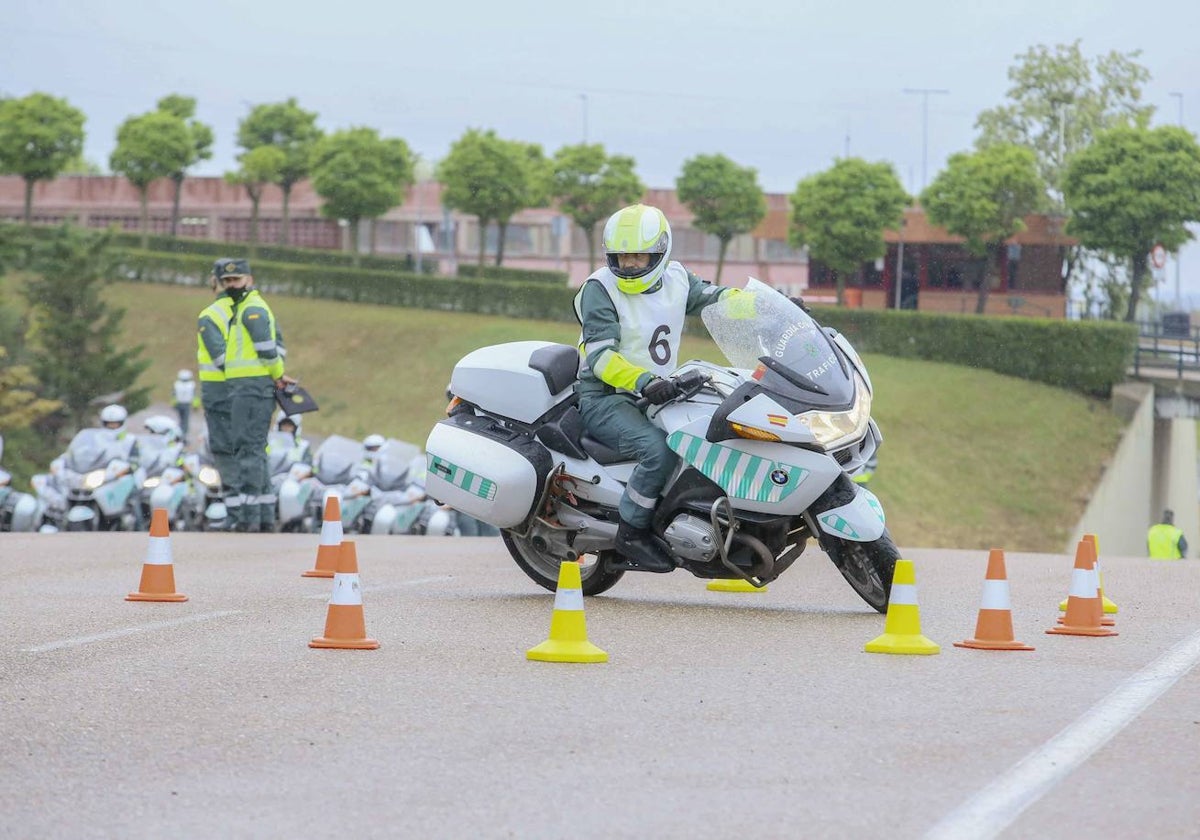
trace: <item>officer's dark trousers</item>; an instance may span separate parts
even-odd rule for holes
[[[275,522],[276,500],[270,480],[266,448],[274,404],[274,383],[268,376],[229,379],[231,394],[231,420],[235,467],[233,490],[236,495],[231,513],[235,525],[244,526],[250,530],[258,530],[261,525],[271,525]]]
[[[678,457],[667,445],[665,432],[653,424],[635,404],[635,397],[624,393],[593,395],[581,387],[579,406],[588,434],[632,460],[638,460],[620,502],[619,510],[620,518],[635,528],[649,527],[659,495],[677,464]]]
[[[231,410],[232,404],[229,386],[226,382],[215,382],[201,381],[201,403],[204,410],[209,446],[215,466],[219,473],[228,505],[228,498],[233,492],[233,482],[236,472],[236,462],[234,458],[234,445],[231,424]]]

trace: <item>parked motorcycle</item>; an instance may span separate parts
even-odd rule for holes
[[[21,492],[12,487],[12,474],[0,467],[0,531],[29,532],[37,530],[43,518],[43,508],[36,496]],[[0,435],[0,461],[3,457],[4,441]]]
[[[308,500],[307,521],[311,523],[310,530],[318,530],[322,521],[324,500],[327,493],[333,492],[339,496],[343,531],[349,533],[361,533],[364,514],[371,502],[371,486],[367,480],[368,466],[364,461],[364,449],[359,441],[337,435],[330,435],[318,448],[314,456],[311,476],[305,480],[312,482]]]
[[[139,489],[144,481],[143,472],[132,464],[133,436],[120,438],[110,430],[101,428],[88,428],[77,432],[64,454],[52,461],[49,474],[35,475],[31,481],[45,509],[50,528],[45,530],[134,530],[141,523]]]
[[[141,485],[140,496],[145,521],[149,521],[152,509],[158,507],[167,509],[171,529],[181,529],[190,526],[189,517],[181,515],[184,500],[191,489],[182,466],[183,460],[183,450],[182,431],[174,420],[161,415],[155,415],[146,419],[144,424],[148,434],[138,435],[138,444],[140,465],[145,476]]]
[[[883,439],[871,417],[872,386],[864,364],[844,336],[822,326],[786,297],[752,278],[745,290],[754,295],[755,314],[748,319],[723,299],[703,310],[703,321],[732,367],[692,360],[675,370],[681,397],[648,413],[680,458],[657,506],[652,527],[678,566],[701,578],[741,578],[760,588],[778,577],[802,555],[809,539],[815,539],[855,591],[878,612],[886,611],[898,552],[886,528],[884,511],[875,495],[848,477],[868,460]],[[450,415],[435,426],[427,439],[428,495],[502,529],[502,537],[516,564],[537,584],[554,591],[561,561],[580,561],[584,595],[595,595],[615,585],[625,572],[612,566],[620,497],[636,463],[585,434],[573,389],[580,359],[576,347],[526,340],[483,348],[467,355],[454,367]]]
[[[410,474],[414,461],[419,459],[420,451],[418,446],[389,437],[377,452],[366,472],[365,478],[370,486],[370,500],[361,517],[360,527],[364,533],[379,534],[411,534],[426,506],[423,484],[414,483]]]

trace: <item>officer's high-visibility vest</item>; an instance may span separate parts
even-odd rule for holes
[[[201,312],[199,320],[209,319],[220,331],[226,342],[226,355],[228,352],[228,341],[231,322],[233,318],[234,302],[227,296],[223,295],[212,302]],[[199,379],[203,382],[220,382],[225,380],[224,365],[226,360],[224,356],[214,361],[199,332],[197,358],[199,370]]]
[[[283,363],[276,344],[276,328],[274,315],[257,290],[250,290],[240,303],[231,325],[225,367],[225,373],[228,380],[260,376],[278,379],[283,373]],[[246,323],[247,318],[262,318],[261,312],[266,314],[269,338],[260,342],[255,342]],[[260,348],[275,356],[271,362],[264,362],[259,356]]]
[[[1182,530],[1174,526],[1162,522],[1149,528],[1148,539],[1149,556],[1153,559],[1181,559],[1182,555],[1179,549],[1179,539],[1182,534]]]

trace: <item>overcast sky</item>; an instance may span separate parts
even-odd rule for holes
[[[121,0],[0,2],[5,37],[0,56],[0,90],[14,96],[38,90],[65,97],[87,114],[86,156],[107,168],[117,126],[129,115],[150,110],[160,96],[173,91],[197,97],[199,117],[216,129],[215,157],[195,172],[218,175],[234,165],[236,125],[251,105],[295,96],[329,130],[363,124],[404,139],[426,160],[437,160],[468,127],[494,128],[501,136],[539,143],[549,152],[585,138],[635,158],[640,176],[651,186],[670,187],[686,158],[717,151],[758,170],[763,188],[783,193],[845,153],[893,162],[909,190],[917,193],[951,154],[973,144],[975,115],[1002,102],[1014,56],[1033,45],[1081,41],[1085,55],[1142,50],[1140,60],[1153,74],[1143,98],[1159,109],[1156,122],[1176,122],[1182,92],[1184,125],[1200,129],[1200,4],[1197,0],[1053,0],[859,2],[656,0],[644,3],[507,0],[445,0],[438,2],[215,0],[192,4]],[[1183,254],[1184,293],[1200,296],[1200,246]],[[927,155],[923,155],[922,96],[903,93],[905,87],[948,90],[928,97]]]

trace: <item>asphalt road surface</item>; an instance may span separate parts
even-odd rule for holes
[[[1200,563],[1103,557],[1106,592],[1120,607],[1115,638],[1045,636],[1069,587],[1072,559],[1061,555],[1007,555],[1016,637],[1038,649],[1020,653],[977,652],[950,645],[974,633],[987,553],[914,549],[923,633],[943,646],[938,656],[885,656],[862,652],[883,626],[818,551],[805,556],[764,594],[715,594],[687,574],[626,576],[609,594],[586,602],[589,638],[611,655],[605,665],[530,663],[524,651],[547,637],[554,599],[521,575],[497,539],[357,538],[368,634],[382,643],[376,652],[312,650],[306,643],[323,631],[330,581],[299,576],[314,563],[317,536],[190,534],[172,536],[177,589],[191,598],[183,604],[130,603],[148,543],[146,534],[0,536],[0,837],[810,838],[831,837],[1200,837]]]

